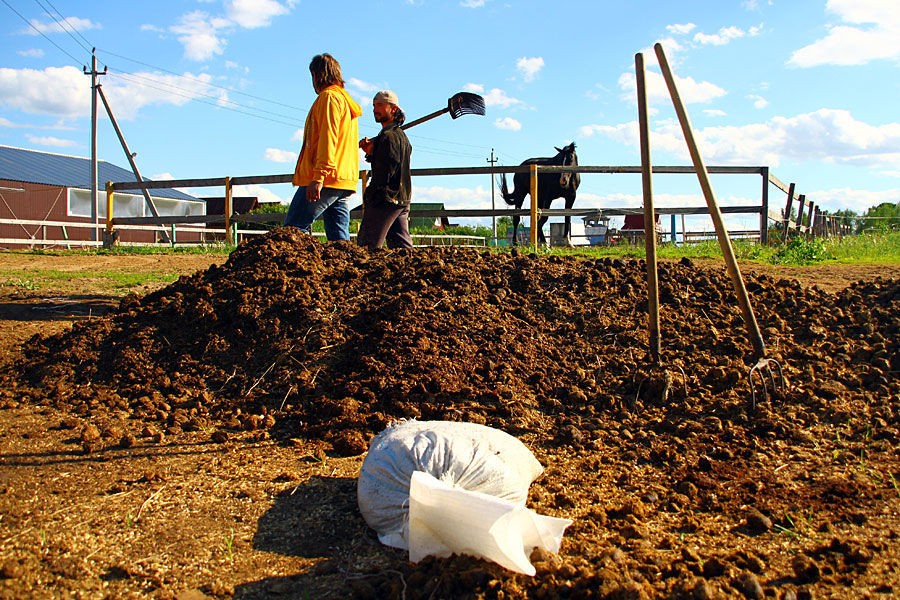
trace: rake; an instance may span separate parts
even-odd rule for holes
[[[484,99],[480,95],[468,92],[458,92],[448,99],[447,107],[441,109],[401,126],[401,129],[405,130],[449,112],[451,117],[455,119],[463,115],[472,114],[484,116],[485,112],[485,106]]]
[[[649,131],[645,74],[643,54],[638,52],[635,57],[636,82],[638,107],[644,210],[644,231],[646,255],[648,298],[649,343],[651,359],[648,376],[640,383],[636,396],[636,401],[640,396],[641,389],[647,380],[652,380],[653,371],[662,371],[662,381],[658,388],[658,394],[662,402],[666,403],[673,378],[661,361],[661,349],[658,276],[656,249],[656,234],[652,186],[652,172],[650,154]],[[675,365],[681,374],[684,397],[687,398],[687,386],[685,373],[680,366]]]
[[[726,263],[727,270],[731,278],[745,323],[753,345],[755,365],[751,368],[748,375],[751,389],[750,412],[756,411],[756,387],[754,383],[754,374],[761,383],[761,394],[764,401],[768,398],[767,379],[771,381],[773,393],[785,389],[785,381],[781,365],[773,358],[768,357],[762,335],[751,305],[720,209],[717,203],[705,165],[700,155],[698,145],[694,137],[685,107],[678,92],[674,78],[661,44],[656,42],[654,48],[689,150],[706,201],[714,224],[719,244]]]

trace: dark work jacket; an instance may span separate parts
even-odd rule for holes
[[[392,123],[382,130],[374,139],[371,153],[366,155],[366,160],[371,163],[371,178],[364,195],[364,202],[376,205],[387,203],[404,206],[409,205],[411,200],[410,158],[412,150],[411,145],[405,133],[396,123]]]

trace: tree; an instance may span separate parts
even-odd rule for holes
[[[900,229],[900,203],[895,204],[890,202],[886,202],[873,207],[869,208],[863,217],[860,229],[864,229],[867,231],[884,231]]]

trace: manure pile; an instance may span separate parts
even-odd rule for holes
[[[350,243],[323,244],[291,228],[279,228],[236,249],[222,267],[213,266],[143,297],[127,296],[116,311],[60,334],[28,340],[23,359],[6,372],[5,402],[47,403],[96,422],[113,421],[127,432],[123,440],[187,430],[208,431],[217,442],[239,434],[322,442],[341,455],[361,454],[372,436],[397,418],[464,420],[502,428],[515,436],[530,432],[549,444],[589,445],[602,419],[614,414],[638,414],[653,406],[696,416],[710,415],[745,423],[750,391],[747,377],[752,351],[725,269],[700,269],[688,260],[660,265],[663,358],[685,370],[689,396],[683,399],[678,375],[664,403],[659,389],[649,386],[647,397],[634,401],[647,353],[645,272],[643,261],[539,256],[518,251],[495,253],[458,247],[369,252]],[[857,284],[836,295],[765,276],[744,278],[770,354],[780,360],[790,385],[786,394],[759,408],[764,413],[788,411],[808,426],[822,420],[872,422],[896,436],[898,383],[900,324],[900,282],[891,279]]]

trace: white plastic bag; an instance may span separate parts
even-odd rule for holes
[[[423,472],[413,472],[411,479],[409,516],[409,558],[414,563],[427,556],[447,557],[454,553],[466,554],[491,560],[510,570],[529,575],[535,575],[535,569],[527,556],[536,546],[554,553],[558,552],[564,530],[571,524],[571,520],[540,515],[522,505],[488,495],[452,486],[438,480]]]
[[[518,572],[534,574],[526,555],[536,546],[556,553],[565,527],[572,521],[540,516],[525,508],[529,485],[543,470],[540,464],[520,441],[502,431],[478,424],[441,421],[421,421],[410,420],[390,426],[373,439],[358,480],[358,501],[362,515],[385,545],[410,550],[410,559],[416,561],[428,555],[447,556],[454,552],[487,558]],[[430,478],[415,476],[415,497],[411,499],[411,481],[416,473],[427,474]],[[414,502],[416,518],[411,520]]]

